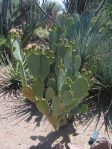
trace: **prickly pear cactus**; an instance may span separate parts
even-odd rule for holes
[[[82,74],[80,70],[81,66],[81,57],[73,52],[74,51],[74,47],[71,41],[71,43],[70,43],[66,40],[60,40],[62,33],[61,35],[58,29],[56,33],[56,31],[54,31],[50,34],[50,38],[53,37],[52,42],[52,44],[50,43],[51,50],[54,54],[53,53],[54,57],[52,60],[49,56],[47,56],[51,54],[39,53],[38,54],[33,52],[28,56],[26,63],[29,70],[32,76],[32,82],[30,86],[27,85],[27,82],[23,84],[23,95],[27,98],[35,103],[37,107],[48,119],[55,128],[58,129],[63,126],[67,124],[67,114],[72,110],[80,112],[81,111],[82,112],[86,111],[87,107],[88,106],[83,106],[78,109],[79,110],[73,110],[78,108],[80,101],[88,95],[89,86],[89,82],[88,77],[86,77]],[[22,66],[22,59],[20,59],[20,52],[18,52],[14,51],[13,53],[16,59],[20,61],[21,65]],[[19,45],[13,47],[18,51],[19,47]],[[24,68],[22,67],[22,69],[24,76],[22,79],[24,78],[25,80]],[[53,66],[53,70],[51,69],[51,65]],[[18,44],[14,42],[14,44],[12,45]],[[57,43],[58,45],[55,44]],[[19,55],[19,60],[18,58]]]

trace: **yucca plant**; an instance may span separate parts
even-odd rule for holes
[[[96,52],[96,56],[94,60],[94,65],[95,65],[97,69],[96,70],[95,77],[96,79],[95,84],[93,90],[94,90],[96,95],[97,95],[98,99],[95,105],[96,105],[96,109],[100,112],[98,114],[100,118],[101,113],[103,113],[104,117],[104,123],[106,127],[107,132],[109,127],[110,128],[112,129],[112,109],[112,92],[111,94],[112,86],[112,59],[111,55],[112,51],[111,49],[112,47],[111,38],[107,38],[103,44],[101,41],[98,51]]]
[[[1,61],[0,70],[1,68],[1,77],[0,92],[2,96],[8,96],[6,95],[13,97],[11,96],[16,97],[22,96],[21,95],[22,91],[22,87],[21,72],[21,67],[19,63],[20,62],[18,62],[14,60],[13,63],[11,62],[7,56],[6,55],[6,60],[7,58],[8,65]],[[30,84],[31,79],[30,75],[28,75],[29,72],[26,66],[25,61],[24,59],[24,69],[27,75],[26,76],[28,84]]]
[[[86,63],[86,62],[88,63],[91,58],[94,57],[94,53],[96,53],[98,47],[103,40],[105,40],[106,37],[104,32],[103,31],[104,26],[103,25],[104,23],[101,16],[93,17],[95,16],[88,12],[86,13],[85,13],[81,16],[77,14],[73,14],[72,16],[62,16],[58,18],[58,24],[63,28],[64,32],[65,35],[68,40],[73,42],[77,53],[78,54],[81,56],[82,60],[82,64]]]
[[[111,115],[112,111],[111,110],[112,106],[111,95],[111,88],[112,90],[111,83],[111,76],[112,78],[111,71],[111,45],[111,40],[110,35],[105,32],[103,24],[100,27],[99,20],[97,23],[98,26],[93,26],[93,29],[89,32],[88,33],[89,29],[88,27],[87,30],[88,38],[86,34],[83,34],[87,37],[82,36],[82,32],[80,36],[80,34],[78,34],[79,38],[78,46],[79,50],[78,52],[82,58],[82,65],[84,69],[92,70],[90,71],[93,73],[94,79],[94,84],[90,91],[89,92],[89,97],[85,100],[86,102],[89,106],[88,115],[87,113],[86,121],[97,117],[97,122],[96,124],[97,126],[103,113],[104,119],[103,125],[104,124],[107,131],[108,131],[108,128],[112,128],[112,119]],[[83,32],[83,27],[81,26],[82,28],[79,27],[79,32],[81,28]],[[86,39],[87,41],[85,42],[84,40]],[[97,29],[95,28],[94,27],[98,27]],[[96,32],[97,30],[97,34]],[[80,39],[81,37],[81,41]]]
[[[9,63],[9,66],[5,66],[4,63],[1,67],[1,71],[2,69],[6,69],[5,75],[3,70],[2,75],[4,76],[1,81],[2,81],[0,85],[0,93],[5,96],[10,95],[8,96],[13,96],[13,95],[17,97],[19,94],[20,96],[21,90],[22,85],[21,87],[21,82],[20,73],[21,75],[19,65],[17,64],[14,66],[13,67],[11,63]]]

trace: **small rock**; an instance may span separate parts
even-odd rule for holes
[[[97,140],[96,141],[91,147],[90,149],[112,149],[112,145],[110,143],[106,138],[102,137],[103,138],[100,138]]]

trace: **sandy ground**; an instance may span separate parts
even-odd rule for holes
[[[54,130],[50,124],[46,119],[46,118],[41,115],[36,108],[34,104],[27,102],[23,102],[23,100],[21,96],[20,99],[16,99],[13,97],[4,96],[0,97],[0,149],[50,149],[56,144],[60,142],[64,143],[65,142],[70,142],[74,144],[80,144],[83,148],[84,149],[89,149],[88,141],[95,128],[95,122],[92,123],[84,133],[84,131],[87,126],[88,125],[80,124],[76,123],[76,125],[69,124],[68,127],[64,128],[58,132]],[[108,137],[106,133],[104,131],[104,127],[102,127],[99,137],[102,136]],[[112,132],[110,132],[110,139],[112,142]],[[102,118],[101,121],[102,123]]]
[[[82,145],[84,149],[89,149],[88,142],[90,136],[93,132],[95,124],[94,125],[94,121],[84,133],[83,132],[86,127],[85,125],[78,125],[78,126],[74,128],[71,124],[66,128],[65,128],[58,132],[56,132],[45,118],[36,110],[35,111],[35,106],[31,104],[30,105],[26,104],[27,106],[22,102],[21,104],[20,101],[7,97],[5,100],[2,96],[0,99],[0,149],[49,149],[56,144],[61,141],[62,142],[66,141],[67,142],[71,142],[76,144],[80,144]],[[107,136],[105,132],[104,131],[104,127],[100,132],[100,136]],[[112,141],[112,132],[110,132],[110,138]]]

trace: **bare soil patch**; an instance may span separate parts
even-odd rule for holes
[[[95,125],[94,121],[85,132],[83,132],[86,127],[85,125],[76,123],[78,124],[74,125],[70,124],[65,128],[61,130],[56,132],[52,127],[45,117],[42,116],[38,111],[33,104],[25,103],[19,99],[18,100],[13,98],[5,97],[7,98],[1,97],[0,100],[0,148],[3,149],[49,149],[53,147],[56,144],[60,142],[69,142],[77,144],[83,146],[84,149],[89,149],[88,141],[90,137],[94,130]],[[108,137],[106,133],[104,132],[104,128],[103,126],[100,132],[100,136],[106,136]],[[112,132],[110,132],[110,140],[112,140]]]
[[[42,114],[38,111],[33,103],[23,101],[22,97],[17,98],[19,99],[6,95],[8,96],[1,96],[0,94],[0,149],[51,149],[52,147],[60,142],[63,143],[70,143],[68,142],[75,144],[80,145],[85,149],[90,149],[90,146],[88,145],[88,141],[95,128],[96,121],[94,120],[85,132],[84,131],[87,126],[88,125],[82,124],[84,123],[80,124],[79,122],[75,122],[75,124],[68,124],[68,126],[64,128],[59,131],[55,131],[52,127],[51,125]],[[98,136],[106,137],[108,138],[107,134],[105,131],[104,126],[100,131],[100,135]],[[110,141],[112,141],[112,131],[109,132],[110,137]],[[100,121],[99,128],[103,121],[103,120],[102,118]],[[3,81],[3,76],[1,76],[0,82]]]

